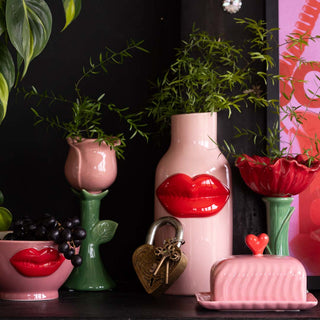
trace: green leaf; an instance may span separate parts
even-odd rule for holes
[[[62,31],[66,29],[70,24],[72,21],[76,19],[79,14],[81,10],[81,0],[62,0],[65,13],[65,20],[66,20],[64,28],[63,27]]]
[[[13,85],[14,85],[15,71],[14,63],[11,55],[7,47],[2,43],[0,43],[0,124],[5,117],[6,113],[9,94],[9,92]]]
[[[95,226],[92,231],[92,234],[94,238],[95,243],[100,244],[109,242],[114,236],[115,233],[118,225],[119,224],[111,220],[103,220],[98,222]]]
[[[23,59],[24,63],[24,70],[22,74],[22,78],[26,73],[29,65],[32,60],[33,59],[40,54],[45,47],[50,37],[52,25],[52,19],[51,12],[47,4],[44,0],[7,0],[6,11],[6,20],[9,38],[12,44]]]
[[[8,98],[9,96],[9,91],[7,83],[2,73],[0,73],[0,123],[2,122],[5,117],[7,109]]]
[[[13,87],[15,78],[15,69],[14,62],[10,53],[9,50],[6,45],[0,42],[0,71],[4,77],[7,83],[9,92],[12,87]]]
[[[0,37],[6,30],[5,13],[5,0],[0,0]]]

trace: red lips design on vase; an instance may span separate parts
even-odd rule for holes
[[[171,214],[176,217],[184,218],[197,217],[207,217],[215,215],[223,208],[230,196],[230,190],[216,178],[214,176],[207,174],[203,174],[192,177],[182,173],[178,173],[167,178],[156,190],[156,194],[163,207]]]
[[[20,251],[13,256],[10,260],[11,263],[18,272],[25,276],[30,277],[42,277],[50,275],[56,271],[61,265],[65,259],[56,249],[52,248],[47,248],[39,250],[33,248],[29,248]]]

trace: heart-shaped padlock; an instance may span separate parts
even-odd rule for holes
[[[175,218],[167,216],[169,217],[163,217],[155,221],[150,228],[146,239],[146,243],[136,249],[133,255],[132,260],[134,268],[139,279],[147,293],[157,295],[166,291],[170,286],[183,272],[187,264],[187,258],[180,249],[180,247],[183,242],[183,229],[181,223]],[[170,224],[176,229],[176,236],[172,239],[166,240],[163,247],[155,247],[153,243],[157,228],[166,224]]]

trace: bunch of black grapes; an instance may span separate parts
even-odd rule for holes
[[[58,250],[63,254],[66,259],[70,260],[75,268],[82,264],[82,257],[78,254],[76,254],[76,248],[80,246],[82,241],[86,238],[86,233],[85,229],[81,227],[79,217],[68,218],[60,223],[55,217],[49,214],[45,214],[39,219],[35,220],[28,217],[23,217],[13,221],[11,229],[12,229],[13,233],[8,233],[4,240],[51,240],[58,244]]]

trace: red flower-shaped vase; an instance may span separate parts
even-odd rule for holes
[[[303,155],[299,155],[294,158],[292,157],[285,157],[274,160],[267,157],[253,156],[251,157],[245,154],[237,158],[235,165],[239,168],[241,176],[249,188],[262,195],[270,197],[284,197],[298,194],[307,188],[320,168],[320,161],[313,161],[310,166],[305,165],[307,161]]]

